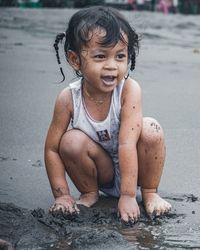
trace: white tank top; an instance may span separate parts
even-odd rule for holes
[[[82,86],[81,79],[69,85],[71,90],[73,101],[73,107],[74,117],[72,121],[72,128],[76,128],[79,129],[85,133],[91,138],[98,143],[108,152],[112,159],[115,172],[114,184],[112,188],[101,187],[100,190],[109,195],[116,197],[120,197],[120,175],[118,155],[118,141],[120,122],[121,98],[122,91],[124,84],[124,80],[116,86],[117,87],[113,90],[110,108],[107,117],[102,121],[97,121],[92,118],[86,108],[83,97],[82,92]]]
[[[79,129],[85,133],[96,142],[100,144],[112,157],[116,157],[118,153],[118,140],[120,121],[119,116],[120,118],[121,100],[121,95],[124,83],[124,81],[117,85],[113,91],[111,103],[109,111],[107,117],[102,121],[97,121],[92,118],[87,110],[83,99],[82,90],[82,85],[81,79],[69,85],[71,90],[73,101],[74,117],[72,121],[72,127]]]

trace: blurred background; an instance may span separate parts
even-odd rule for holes
[[[200,14],[200,0],[0,0],[0,6],[16,6],[24,8],[25,7],[33,8],[50,7],[54,7],[61,8],[65,7],[70,8],[80,8],[93,5],[106,5],[116,7],[120,9],[132,10],[136,10],[143,11],[143,10],[150,11],[157,11],[162,12],[165,14],[172,13],[195,14]]]
[[[46,134],[51,120],[56,97],[69,83],[77,79],[74,73],[67,63],[63,48],[64,44],[60,44],[60,56],[66,80],[63,84],[57,84],[62,78],[59,70],[53,45],[57,34],[66,30],[67,24],[71,16],[80,8],[92,5],[105,5],[117,7],[135,29],[141,39],[139,55],[136,62],[136,69],[130,74],[141,86],[143,94],[143,110],[144,116],[155,117],[161,124],[165,132],[167,154],[165,166],[159,189],[162,196],[173,202],[177,201],[173,211],[184,215],[183,220],[180,216],[177,222],[172,225],[174,221],[170,219],[167,230],[160,225],[152,231],[153,247],[147,248],[145,242],[150,240],[147,227],[140,238],[132,234],[133,238],[141,241],[138,245],[143,249],[200,249],[200,226],[199,215],[200,209],[199,202],[182,202],[188,197],[199,196],[200,178],[200,111],[200,83],[200,0],[76,0],[0,0],[0,126],[0,202],[13,203],[18,206],[25,208],[34,209],[38,207],[48,209],[53,202],[53,198],[46,172],[43,153]],[[75,198],[79,198],[79,193],[69,179],[71,193]],[[0,232],[2,227],[0,222]],[[145,241],[144,237],[149,237]]]

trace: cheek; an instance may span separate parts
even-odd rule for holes
[[[93,63],[89,63],[86,65],[87,64],[82,65],[81,70],[82,74],[86,76],[84,77],[95,77],[100,74],[101,70],[101,68],[99,67],[100,66]]]
[[[96,73],[100,71],[101,71],[102,67],[98,62],[98,64],[93,62],[91,62],[87,64],[84,69],[85,69],[85,72],[91,73],[96,72]]]
[[[128,64],[125,63],[121,65],[120,64],[119,69],[120,73],[124,75],[125,74],[127,74],[128,68]]]

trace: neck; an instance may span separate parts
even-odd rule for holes
[[[102,94],[97,95],[97,94],[95,95],[89,91],[86,85],[87,84],[83,84],[83,93],[84,93],[86,98],[84,99],[88,99],[92,102],[99,106],[104,104],[105,102],[106,104],[109,99],[110,101],[110,95],[111,97],[110,93],[106,93],[102,95]]]

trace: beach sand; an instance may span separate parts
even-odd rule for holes
[[[75,76],[68,66],[62,53],[62,62],[67,80],[62,84],[56,84],[61,78],[52,45],[56,34],[64,31],[66,22],[75,10],[71,9],[30,9],[0,8],[0,139],[0,238],[9,241],[15,249],[173,249],[200,249],[200,197],[199,193],[200,183],[200,149],[199,145],[200,129],[199,95],[200,91],[199,81],[200,77],[200,16],[165,15],[161,13],[139,12],[123,12],[134,26],[141,36],[141,46],[136,65],[136,69],[132,75],[140,84],[143,90],[143,103],[144,115],[155,117],[161,124],[165,131],[167,151],[166,163],[159,189],[161,195],[171,202],[173,207],[169,215],[162,218],[149,219],[143,211],[140,221],[134,225],[123,225],[117,217],[116,200],[103,197],[93,208],[87,209],[81,207],[81,214],[76,218],[51,217],[48,213],[48,208],[52,204],[53,199],[44,166],[43,153],[44,142],[49,124],[51,119],[56,96]],[[78,199],[79,193],[70,181],[71,194]]]

